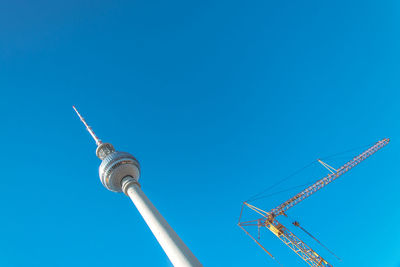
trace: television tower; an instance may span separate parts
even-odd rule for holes
[[[96,153],[97,157],[102,160],[99,170],[100,179],[103,185],[109,190],[115,192],[124,192],[132,201],[140,213],[152,232],[170,260],[175,267],[199,267],[203,265],[199,261],[171,227],[160,213],[142,191],[139,183],[140,169],[139,162],[130,153],[116,151],[111,143],[104,143],[97,137],[92,129],[73,105],[73,108],[95,141],[97,146]]]

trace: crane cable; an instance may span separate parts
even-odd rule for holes
[[[265,197],[261,195],[279,185],[285,181],[288,180],[297,174],[304,170],[308,168],[318,160],[315,160],[310,163],[299,169],[291,174],[280,180],[274,184],[264,189],[258,193],[254,195],[244,202],[256,201],[254,200],[260,199]]]
[[[254,198],[250,201],[255,201],[261,199],[269,197],[283,193],[290,191],[294,189],[300,188],[303,187],[308,186],[314,183],[319,180],[314,180],[314,181],[299,185],[288,188],[280,191],[274,192],[270,194]]]
[[[334,256],[340,261],[342,261],[340,257],[339,257],[334,253],[326,246],[323,244],[316,238],[310,233],[305,229],[302,227],[298,221],[293,221],[292,224],[297,227],[299,228],[313,239],[324,248],[330,253]]]

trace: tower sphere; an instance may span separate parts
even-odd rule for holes
[[[140,175],[140,166],[138,160],[130,154],[125,152],[113,151],[105,156],[102,160],[102,162],[99,168],[99,173],[100,179],[102,183],[108,190],[121,193],[122,189],[121,180],[127,176],[132,176],[137,182]]]

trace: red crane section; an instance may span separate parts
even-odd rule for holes
[[[364,160],[385,146],[389,143],[390,139],[386,138],[386,139],[381,140],[376,143],[368,149],[345,164],[334,173],[332,173],[313,184],[283,203],[277,207],[271,210],[270,213],[274,215],[280,215],[285,213],[289,209],[295,205],[299,203],[327,185],[356,166]]]

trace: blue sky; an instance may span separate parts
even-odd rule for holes
[[[75,104],[102,140],[113,143],[118,150],[130,152],[139,159],[142,169],[141,185],[144,191],[205,266],[278,266],[236,226],[242,201],[317,158],[371,143],[385,137],[393,139],[390,144],[367,161],[289,212],[344,260],[338,263],[308,238],[303,239],[337,266],[400,266],[400,245],[398,195],[400,184],[398,177],[399,142],[400,52],[399,5],[398,1],[335,1],[331,3],[315,1],[22,1],[3,1],[0,5],[0,109],[2,116],[2,152],[0,266],[10,267],[115,266],[170,266],[169,261],[127,196],[110,192],[103,188],[98,177],[99,160],[95,156],[95,145],[71,108]],[[261,242],[286,266],[306,266],[298,257],[269,233],[264,233]],[[253,203],[266,210],[273,208],[272,202],[280,200],[280,195]],[[310,177],[299,176],[288,181],[287,187],[300,184]]]

